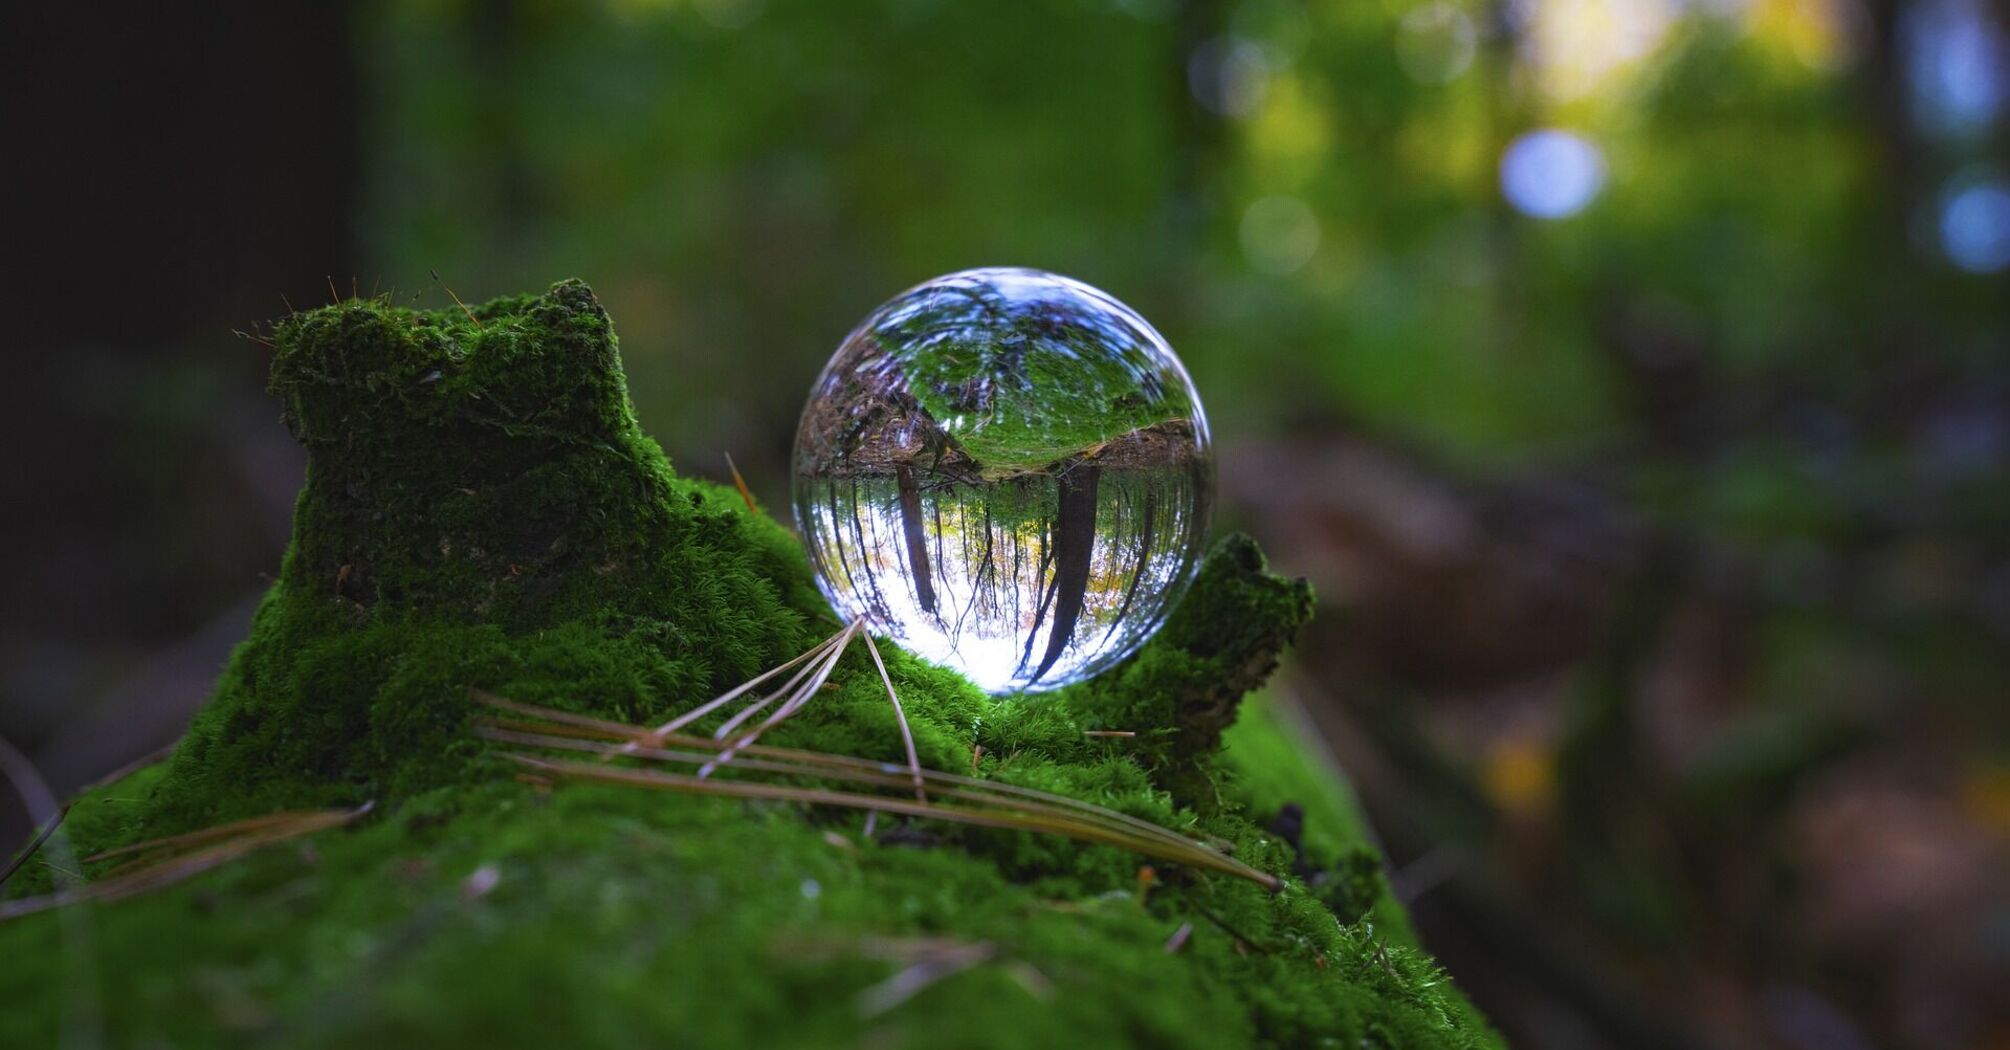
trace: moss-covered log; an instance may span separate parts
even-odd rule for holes
[[[660,720],[799,652],[833,628],[791,536],[728,490],[676,476],[629,408],[609,319],[585,285],[566,281],[544,295],[431,314],[355,300],[281,321],[272,384],[310,461],[285,566],[203,712],[171,759],[80,798],[64,828],[80,854],[278,809],[376,801],[367,820],[259,853],[157,894],[0,924],[0,1046],[53,1045],[79,1025],[99,1025],[113,1045],[1028,1046],[1054,1045],[1480,1047],[1497,1040],[1416,946],[1346,805],[1265,712],[1236,714],[1311,609],[1306,586],[1269,575],[1248,539],[1224,540],[1172,620],[1138,657],[1102,678],[1032,700],[993,700],[949,672],[888,651],[923,764],[1070,795],[1228,842],[1241,860],[1290,878],[1276,894],[1239,879],[1143,868],[1136,855],[1064,839],[734,800],[660,795],[612,785],[525,783],[468,731],[471,689],[632,721]],[[875,674],[853,653],[824,692],[769,742],[902,762],[901,740]],[[921,953],[958,971],[919,988],[886,981]],[[1264,828],[1286,800],[1310,814],[1302,841]],[[51,872],[38,856],[6,890],[15,896],[48,887]]]

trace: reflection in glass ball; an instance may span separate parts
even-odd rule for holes
[[[1163,338],[1134,311],[1089,285],[1040,271],[998,268],[963,271],[924,283],[879,307],[845,340],[815,383],[800,422],[793,455],[795,515],[819,585],[835,609],[927,658],[958,669],[992,694],[1048,689],[1090,677],[1134,651],[1155,631],[1187,585],[1202,551],[1212,498],[1213,462],[1206,420],[1191,381]]]

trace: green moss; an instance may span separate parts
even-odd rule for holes
[[[1377,933],[1400,945],[1418,946],[1407,915],[1388,890],[1379,855],[1370,842],[1366,822],[1349,787],[1307,752],[1304,736],[1314,731],[1285,713],[1276,698],[1260,693],[1245,703],[1240,720],[1225,734],[1223,760],[1233,776],[1234,793],[1249,815],[1276,824],[1287,809],[1295,806],[1301,816],[1300,859],[1293,869],[1343,922],[1364,921]]]
[[[468,317],[348,302],[283,322],[272,383],[310,460],[286,565],[208,704],[171,760],[79,799],[65,828],[80,853],[280,808],[378,801],[365,823],[257,855],[155,895],[0,925],[0,1000],[0,1045],[52,1045],[87,992],[115,1045],[784,1045],[1166,1045],[1496,1046],[1496,1038],[1413,945],[1355,828],[1317,809],[1304,853],[1262,827],[1279,778],[1255,810],[1220,745],[1243,693],[1260,682],[1311,605],[1305,587],[1269,575],[1249,540],[1225,540],[1169,624],[1138,658],[1100,679],[1034,701],[994,701],[952,672],[888,652],[924,763],[1058,791],[1226,839],[1251,864],[1311,875],[1274,895],[1246,882],[1167,869],[1140,900],[1137,856],[1045,836],[888,821],[869,839],[858,815],[579,784],[546,794],[520,783],[467,732],[470,688],[637,721],[663,717],[790,656],[832,628],[791,536],[719,487],[678,478],[632,418],[607,317],[584,285],[568,281],[540,297],[498,301]],[[899,760],[893,716],[863,658],[854,654],[818,700],[772,735],[774,742]],[[938,983],[897,1008],[866,1018],[857,995],[899,968],[865,950],[872,938],[921,936],[994,943],[999,959]],[[1235,731],[1264,762],[1303,764],[1286,741],[1260,721]],[[1052,985],[1044,1005],[1028,997],[1026,966]],[[1185,922],[1197,928],[1179,955],[1161,946]],[[8,891],[48,883],[34,864]],[[1281,781],[1320,794],[1316,772]],[[1097,727],[1136,730],[1135,738],[1087,737]],[[469,889],[476,870],[494,875],[492,892]]]

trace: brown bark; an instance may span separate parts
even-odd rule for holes
[[[923,611],[932,615],[936,612],[936,599],[931,577],[931,571],[918,488],[912,467],[903,464],[896,467],[896,472],[904,540],[909,562],[910,574],[916,590],[918,604]]]
[[[1055,582],[1054,624],[1045,653],[1030,681],[1037,682],[1054,664],[1066,649],[1083,607],[1090,571],[1095,535],[1095,523],[1100,466],[1083,464],[1061,472],[1059,502],[1053,530]]]

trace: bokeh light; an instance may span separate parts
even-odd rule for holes
[[[1838,70],[1856,59],[1868,33],[1866,12],[1853,0],[1713,0],[1731,14],[1731,8],[1741,6],[1744,29],[1762,50],[1791,59],[1807,69],[1824,72]]]
[[[1583,98],[1604,85],[1610,76],[1629,68],[1654,53],[1665,40],[1682,9],[1677,0],[1523,0],[1510,8],[1522,28],[1520,43],[1521,56],[1545,92],[1559,99]]]
[[[1942,133],[1957,134],[1982,130],[2000,114],[2010,93],[2010,44],[1977,0],[1932,0],[1911,10],[1905,22],[1905,48],[1911,88],[1921,123]]]
[[[1285,275],[1301,268],[1316,254],[1321,238],[1321,230],[1317,217],[1303,201],[1291,196],[1270,196],[1252,203],[1245,211],[1239,227],[1240,242],[1247,259],[1256,270],[1275,275]]]
[[[742,29],[751,24],[760,14],[764,6],[764,0],[694,0],[692,7],[702,20],[719,29]]]
[[[1948,195],[1941,211],[1939,225],[1942,244],[1950,260],[1961,269],[1975,273],[1995,273],[2010,267],[2010,184],[1999,178],[1971,183],[1956,189]]]
[[[1453,4],[1440,1],[1410,9],[1401,20],[1396,45],[1398,59],[1406,73],[1422,83],[1446,83],[1456,79],[1471,66],[1477,49],[1478,33],[1471,17]]]
[[[1578,213],[1591,203],[1603,188],[1606,174],[1604,155],[1596,145],[1577,134],[1556,129],[1541,129],[1520,136],[1505,149],[1500,164],[1500,184],[1503,195],[1516,210],[1538,219],[1561,219]]]
[[[1270,72],[1270,64],[1262,47],[1246,38],[1230,35],[1209,40],[1197,46],[1189,59],[1187,70],[1189,88],[1195,100],[1211,111],[1224,116],[1242,118],[1252,115],[1266,94]]]

